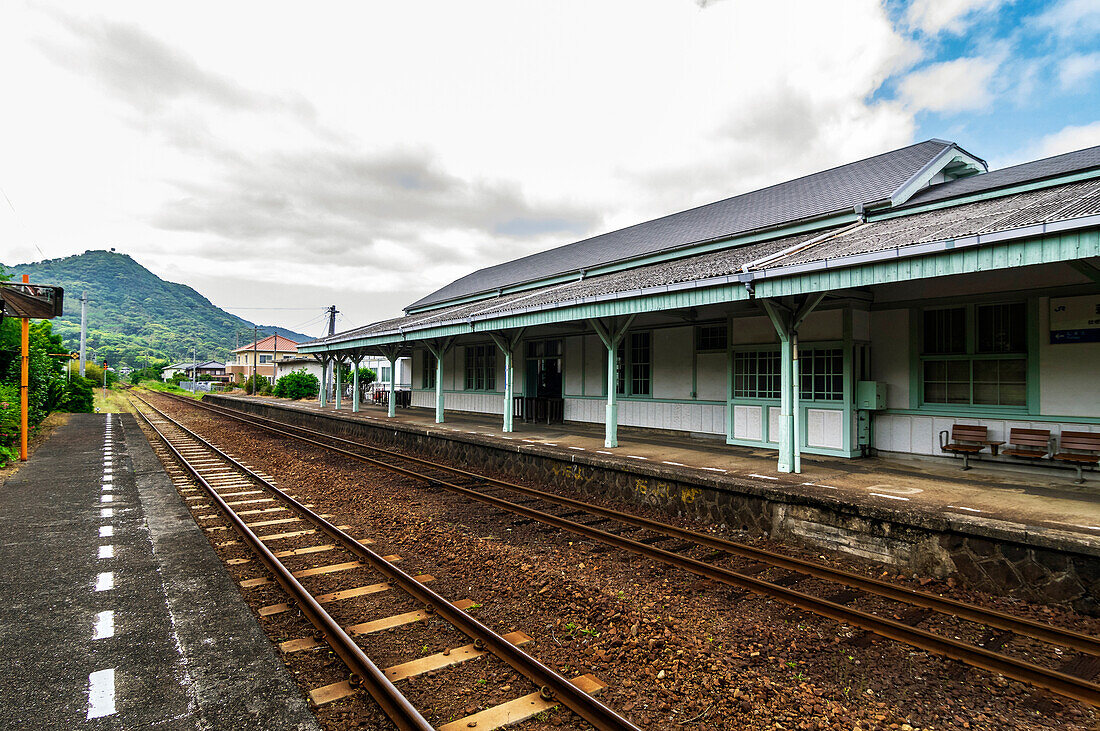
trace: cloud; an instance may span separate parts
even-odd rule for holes
[[[928,65],[904,77],[899,84],[899,96],[914,112],[923,110],[945,113],[953,113],[986,108],[993,98],[989,85],[1000,63],[992,58],[974,57],[957,59]]]
[[[1093,0],[1063,0],[1037,16],[1034,21],[1037,26],[1045,29],[1060,37],[1083,36],[1095,35],[1100,32],[1100,5]]]
[[[1055,133],[1046,136],[1041,139],[1034,152],[1028,159],[1039,159],[1095,146],[1100,145],[1100,121],[1089,124],[1077,126],[1068,126]]]
[[[1088,54],[1075,54],[1068,57],[1063,60],[1059,69],[1059,80],[1063,89],[1072,90],[1077,86],[1087,82],[1100,71],[1100,51]]]
[[[905,21],[912,28],[918,29],[929,35],[936,35],[944,31],[957,35],[962,34],[982,15],[991,13],[1006,4],[1006,0],[914,0],[906,12]]]

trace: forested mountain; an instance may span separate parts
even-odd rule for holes
[[[252,341],[253,323],[218,308],[191,287],[162,280],[127,255],[95,249],[79,255],[8,267],[5,272],[16,282],[26,273],[32,282],[64,286],[64,316],[53,320],[53,331],[63,337],[65,346],[73,351],[79,347],[80,293],[86,290],[90,301],[88,308],[88,347],[101,362],[104,356],[112,367],[121,362],[140,368],[146,359],[190,360],[192,346],[196,346],[199,360],[225,360],[236,346],[238,335],[242,345]],[[280,334],[299,343],[313,338],[281,327],[260,325],[261,335]]]

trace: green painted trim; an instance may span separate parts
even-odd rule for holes
[[[923,408],[921,409],[888,409],[872,412],[877,415],[909,415],[914,416],[971,419],[988,419],[1009,421],[1034,422],[1100,424],[1100,417],[1067,416],[1030,414],[1020,411],[1013,413],[974,413],[960,409],[935,409]]]
[[[685,405],[716,405],[721,406],[724,402],[717,400],[683,399],[631,396],[627,396],[620,393],[616,395],[618,401],[628,401],[642,403],[673,403]],[[589,396],[567,395],[562,398],[577,400],[585,400],[602,401],[606,400],[606,396]]]
[[[921,279],[1013,268],[1100,256],[1100,230],[1087,230],[1033,237],[1005,242],[969,246],[959,249],[948,249],[927,255],[902,258],[893,258],[857,265],[784,276],[780,270],[773,276],[755,280],[756,299],[771,298],[815,292],[864,287]]]
[[[784,276],[780,274],[755,280],[757,299],[887,284],[897,282],[1073,260],[1100,256],[1100,231],[1090,230],[1036,237],[1009,242],[986,244],[909,258],[889,259],[862,265]],[[359,347],[415,341],[502,328],[522,327],[729,303],[749,299],[744,287],[738,282],[706,288],[691,288],[665,293],[632,298],[624,297],[599,303],[581,304],[466,323],[443,325],[411,333],[401,333],[363,338],[332,345],[300,346],[300,353],[315,353],[350,350]]]
[[[1037,414],[1041,413],[1040,397],[1041,393],[1040,382],[1041,365],[1040,360],[1041,355],[1039,317],[1039,298],[1035,296],[1029,296],[1027,302],[1026,310],[1027,324],[1026,340],[1028,350],[1026,391],[1025,400],[1029,414]]]
[[[909,346],[908,356],[910,365],[909,370],[909,409],[919,409],[922,398],[921,388],[920,333],[919,324],[920,320],[920,311],[916,308],[908,308]]]
[[[585,269],[583,278],[579,270],[575,270],[537,280],[533,280],[445,301],[406,311],[408,315],[418,314],[461,304],[496,298],[498,293],[510,294],[658,263],[680,259],[704,253],[830,228],[859,220],[855,212],[844,212],[801,222],[796,222],[763,231],[690,244],[675,249],[643,256],[624,259]]]
[[[998,189],[923,205],[917,205],[910,208],[894,209],[887,209],[881,213],[875,212],[869,213],[867,217],[868,221],[879,221],[935,210],[943,209],[980,201],[994,199],[1023,192],[1048,188],[1084,180],[1088,180],[1100,177],[1100,169],[1075,173]]]

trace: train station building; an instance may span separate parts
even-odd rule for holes
[[[410,357],[412,406],[432,410],[441,424],[449,411],[499,415],[504,433],[518,420],[604,424],[606,449],[617,447],[619,426],[712,439],[776,454],[779,472],[799,472],[802,453],[854,459],[872,452],[887,455],[942,455],[941,442],[956,424],[987,427],[984,460],[1012,461],[996,450],[1013,429],[1049,430],[1052,454],[1062,433],[1100,431],[1100,146],[990,172],[982,159],[950,141],[929,141],[476,271],[407,306],[403,317],[374,323],[298,346],[326,363]]]

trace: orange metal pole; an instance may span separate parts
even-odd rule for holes
[[[21,325],[21,385],[20,389],[21,405],[21,427],[20,460],[25,462],[28,458],[28,424],[29,396],[29,318],[22,318]],[[22,278],[23,283],[29,283],[29,276],[24,274]]]

